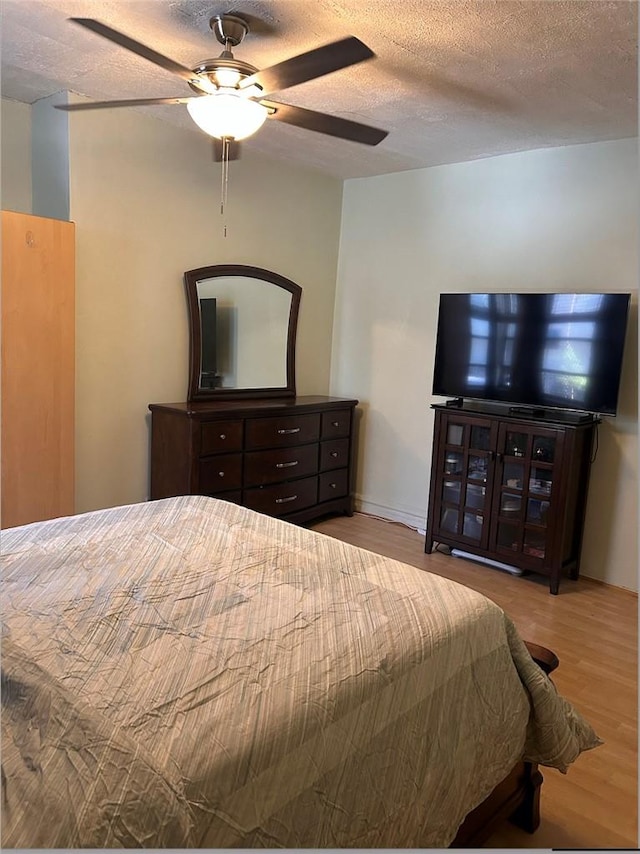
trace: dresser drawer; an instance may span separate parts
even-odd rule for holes
[[[223,454],[207,459],[201,459],[199,465],[199,491],[208,494],[214,494],[226,490],[240,489],[242,485],[242,454]]]
[[[319,478],[319,490],[318,499],[319,503],[341,497],[347,495],[349,482],[348,473],[348,469],[342,469],[321,474]]]
[[[273,448],[311,443],[318,440],[320,432],[320,414],[306,414],[304,415],[289,415],[280,417],[248,419],[246,423],[246,449]]]
[[[351,409],[342,409],[326,412],[322,414],[321,429],[321,439],[327,439],[337,437],[345,437],[350,435],[351,427]]]
[[[332,469],[341,468],[347,466],[349,462],[349,438],[339,439],[331,441],[322,442],[320,446],[320,471],[326,471]]]
[[[355,477],[353,469],[357,400],[324,396],[284,397],[247,397],[222,394],[220,399],[170,404],[149,404],[152,415],[150,491],[152,499],[181,495],[207,495],[246,506],[259,512],[304,524],[327,513],[353,512],[351,491]]]
[[[239,450],[242,448],[242,432],[243,424],[242,420],[231,420],[227,421],[216,421],[203,423],[201,429],[201,455],[205,456],[209,454]]]
[[[273,516],[280,516],[312,506],[317,502],[318,488],[318,478],[315,476],[275,486],[268,486],[261,488],[246,489],[243,494],[244,505],[249,508]]]
[[[258,486],[316,474],[318,470],[318,448],[317,444],[271,450],[250,452],[246,454],[245,461],[244,482],[245,486]]]

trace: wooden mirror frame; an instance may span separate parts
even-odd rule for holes
[[[189,317],[189,379],[188,402],[211,400],[228,400],[248,398],[295,397],[295,352],[298,317],[302,288],[292,281],[274,272],[258,267],[243,265],[213,265],[184,272],[184,280],[187,297]],[[281,387],[204,389],[199,386],[202,342],[201,337],[200,309],[197,288],[198,282],[204,279],[218,278],[231,276],[260,279],[288,291],[292,295],[287,332],[286,359],[286,385]]]

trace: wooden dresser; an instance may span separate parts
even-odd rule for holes
[[[208,495],[237,503],[263,513],[296,522],[303,522],[332,513],[352,514],[354,428],[356,400],[317,396],[293,397],[149,405],[152,415],[150,496],[152,500],[186,494]]]

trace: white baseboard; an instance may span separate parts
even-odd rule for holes
[[[359,495],[355,495],[355,511],[380,517],[392,521],[400,522],[414,529],[423,535],[425,534],[426,516],[426,509],[424,514],[419,515],[412,511],[407,509],[400,509],[375,502],[365,500]]]

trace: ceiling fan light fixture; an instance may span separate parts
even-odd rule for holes
[[[263,124],[269,113],[268,108],[257,102],[248,99],[231,91],[202,96],[188,102],[187,108],[193,121],[206,133],[218,139],[229,138],[236,140],[244,139],[256,132]]]
[[[249,31],[249,25],[241,16],[233,15],[215,15],[210,23],[218,41],[225,46],[219,57],[202,61],[197,67],[189,68],[169,58],[131,37],[95,19],[74,17],[72,21],[184,80],[195,93],[195,97],[145,98],[76,104],[55,104],[54,108],[69,110],[146,106],[165,104],[187,104],[189,112],[195,123],[208,134],[223,141],[223,151],[229,152],[229,140],[241,140],[255,133],[270,115],[276,120],[308,130],[368,145],[376,145],[386,138],[387,131],[335,116],[283,103],[261,100],[273,94],[375,57],[374,52],[355,36],[349,36],[289,58],[262,70],[234,58],[231,48],[239,44]]]
[[[221,67],[215,70],[215,79],[219,87],[235,88],[240,80],[241,79],[241,75],[239,71],[235,69],[226,67]]]

